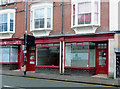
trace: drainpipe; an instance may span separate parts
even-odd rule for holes
[[[61,3],[62,9],[62,14],[61,25],[61,33],[63,36],[63,0],[62,1],[62,5]]]

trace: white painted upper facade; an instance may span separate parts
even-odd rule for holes
[[[118,9],[120,6],[118,6],[118,4],[120,1],[120,0],[109,0],[109,30],[112,31],[118,31],[119,30],[118,26],[119,28],[118,24],[119,26],[118,19],[119,21],[118,16],[118,15],[120,12]],[[119,12],[119,13],[118,14],[118,12]]]

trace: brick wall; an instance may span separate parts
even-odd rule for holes
[[[17,7],[16,16],[15,30],[16,32],[13,36],[14,38],[19,37],[23,37],[23,36],[25,32],[25,3],[23,2],[19,3],[21,2],[13,4],[12,4],[5,6],[0,6],[0,8],[13,8]],[[61,2],[56,2],[54,3],[53,12],[53,31],[51,31],[50,35],[54,35],[61,34],[61,4],[60,6]],[[101,21],[100,19],[101,26],[95,31],[98,32],[105,32],[109,31],[109,2],[102,2],[101,5]],[[76,33],[71,29],[71,6],[70,2],[64,2],[65,5],[63,7],[64,10],[63,11],[64,16],[63,19],[63,33],[66,34],[72,34]],[[29,1],[28,10],[28,25],[27,23],[28,34],[32,34],[30,32],[30,5],[29,7],[30,3]]]

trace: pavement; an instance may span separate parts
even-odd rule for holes
[[[33,71],[28,71],[26,75],[27,76],[24,76],[24,73],[22,71],[18,70],[2,70],[1,68],[0,72],[2,75],[15,76],[26,77],[34,78],[45,79],[53,80],[62,81],[73,82],[82,83],[93,84],[102,85],[113,86],[120,87],[120,79],[113,79],[107,78],[107,75],[100,75],[86,76],[80,75],[82,76],[78,75],[80,76],[72,75],[62,75],[58,74],[46,73],[37,73]]]

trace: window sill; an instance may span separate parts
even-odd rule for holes
[[[49,36],[49,35],[52,30],[51,28],[44,28],[42,29],[31,29],[31,33],[33,33],[33,36],[37,37],[42,36]]]
[[[74,30],[76,34],[82,34],[91,33],[95,33],[96,29],[101,26],[98,24],[84,24],[86,25],[81,25],[73,26],[70,28]]]
[[[11,38],[12,38],[12,37],[15,32],[9,32],[11,31],[7,32],[9,31],[5,32],[0,32],[0,39]]]
[[[75,28],[84,27],[89,27],[92,26],[90,27],[94,26],[99,27],[101,25],[99,24],[84,24],[82,25],[76,25],[71,27],[71,28]]]
[[[7,31],[5,32],[0,32],[0,34],[7,33],[16,33],[12,31]]]
[[[52,28],[40,28],[38,29],[31,29],[31,31],[35,31],[42,30],[52,30]]]

